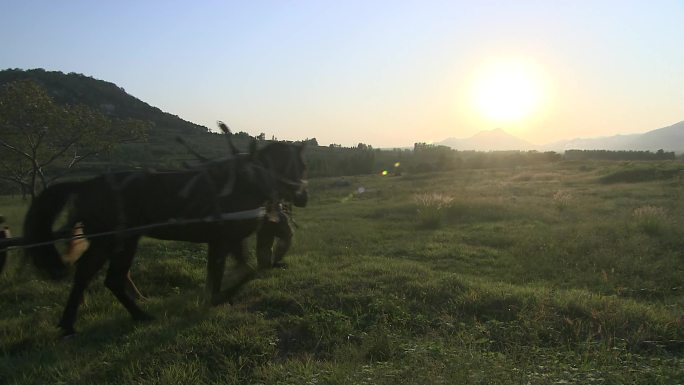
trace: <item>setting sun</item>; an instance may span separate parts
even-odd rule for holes
[[[523,61],[506,60],[487,65],[479,73],[474,82],[473,89],[473,102],[476,110],[484,119],[496,123],[508,123],[517,122],[529,117],[539,110],[543,101],[544,95],[541,77],[538,70],[532,65]]]

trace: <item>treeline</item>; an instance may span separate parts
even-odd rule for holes
[[[360,146],[348,148],[334,145],[326,147],[313,145],[309,142],[305,154],[309,176],[315,177],[324,176],[339,176],[348,175],[371,174],[377,171],[376,163],[382,156],[381,151],[375,150],[369,146]]]
[[[403,172],[419,173],[463,169],[496,168],[511,168],[553,162],[561,160],[561,155],[554,152],[516,151],[498,151],[494,152],[462,151],[454,150],[449,147],[416,142],[413,149],[374,149],[370,146],[360,143],[354,147],[343,147],[336,145],[325,147],[320,146],[307,148],[306,156],[309,169],[309,175],[314,177],[352,175],[376,173],[399,174]]]
[[[644,151],[571,150],[561,154],[555,152],[521,151],[461,151],[445,146],[422,143],[415,143],[413,149],[374,149],[370,146],[360,143],[354,147],[342,147],[338,145],[331,145],[327,147],[309,146],[306,153],[310,175],[314,177],[354,175],[386,172],[390,174],[405,172],[417,173],[442,171],[458,169],[507,168],[522,167],[557,162],[564,160],[676,160],[675,153],[661,150],[656,152]]]
[[[617,151],[599,150],[565,150],[564,159],[569,160],[675,160],[675,152],[666,152],[662,149],[655,152],[647,151],[627,151],[621,150]]]
[[[564,155],[554,152],[520,151],[496,151],[488,152],[455,150],[445,146],[422,143],[416,143],[413,148],[377,149],[362,143],[352,147],[344,147],[339,145],[319,146],[315,138],[301,141],[307,144],[305,155],[310,177],[324,177],[375,174],[400,175],[404,173],[422,173],[464,169],[513,168],[552,163],[564,160],[671,160],[675,159],[674,153],[661,151],[656,152],[642,151],[596,151],[576,150],[566,151]],[[197,159],[176,142],[162,152],[153,152],[145,151],[145,143],[138,149],[130,145],[121,146],[119,154],[112,159],[84,163],[80,170],[86,174],[97,173],[108,170],[135,167],[166,169],[182,168],[184,164],[191,163]],[[224,136],[217,134],[206,134],[194,138],[192,145],[200,153],[208,157],[225,156],[229,150]],[[262,137],[253,137],[243,132],[237,132],[234,138],[240,148],[246,152],[250,140],[257,140],[260,147],[272,142]],[[0,182],[0,193],[15,193],[13,186]],[[125,157],[128,162],[120,162]]]

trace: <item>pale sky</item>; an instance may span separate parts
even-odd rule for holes
[[[235,130],[287,139],[317,138],[320,144],[336,143],[348,146],[362,142],[378,147],[409,146],[418,141],[439,141],[448,137],[465,137],[497,127],[538,145],[562,139],[642,132],[684,121],[684,1],[347,1],[152,1],[0,0],[0,69],[13,68],[76,72],[115,83],[132,95],[163,110],[214,129],[216,120],[224,120]]]

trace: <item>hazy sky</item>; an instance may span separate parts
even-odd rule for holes
[[[684,1],[342,1],[64,1],[0,0],[0,68],[41,68],[83,74],[116,83],[141,100],[193,122],[215,128],[215,120],[224,120],[235,130],[287,139],[317,138],[321,144],[338,143],[347,146],[362,142],[378,147],[405,146],[418,141],[438,141],[448,137],[467,137],[477,132],[498,127],[536,144],[562,139],[649,131],[684,120]]]

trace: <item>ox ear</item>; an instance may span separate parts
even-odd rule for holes
[[[232,139],[232,133],[229,128],[224,122],[220,121],[217,122],[217,123],[222,132],[226,135],[227,141],[230,149],[232,153],[231,155],[235,155],[239,152]]]
[[[229,128],[225,123],[221,121],[217,121],[217,123],[222,132],[227,135],[231,135],[231,132]]]

